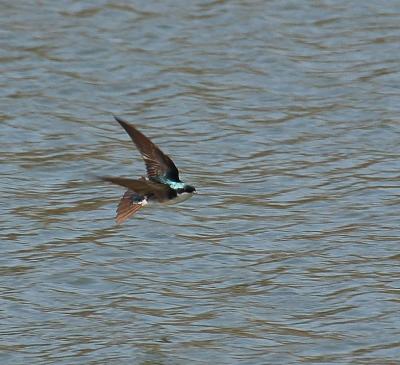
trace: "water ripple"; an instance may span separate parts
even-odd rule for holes
[[[68,1],[61,3],[44,0],[36,4],[9,2],[2,5],[0,129],[2,238],[0,265],[2,311],[0,357],[1,364],[212,364],[290,364],[294,363],[355,364],[395,364],[399,358],[399,289],[398,218],[396,212],[400,194],[398,166],[399,144],[398,62],[399,10],[396,1],[358,3],[351,7],[344,1],[314,3],[279,1],[138,2],[134,4],[101,1],[91,4]],[[112,112],[133,122],[175,159],[183,180],[194,184],[200,194],[181,205],[145,209],[121,227],[114,224],[115,208],[124,190],[98,182],[94,176],[104,174],[139,177],[145,173],[143,162],[126,134],[113,120]]]

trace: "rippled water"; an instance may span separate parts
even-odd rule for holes
[[[43,0],[29,2],[3,1],[0,5],[0,73],[1,239],[0,264],[0,364],[396,364],[400,356],[400,283],[399,226],[400,10],[398,1],[120,1],[108,0],[92,2]],[[143,161],[125,133],[113,120],[112,112],[130,120],[174,158],[184,181],[195,185],[200,194],[180,205],[143,210],[120,227],[114,224],[114,212],[123,190],[94,180],[94,174],[138,177],[144,173]]]

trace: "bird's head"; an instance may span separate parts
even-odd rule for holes
[[[185,191],[183,192],[190,193],[196,193],[196,191],[195,187],[194,187],[190,185],[185,185],[183,190]]]

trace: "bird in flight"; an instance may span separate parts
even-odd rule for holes
[[[184,183],[179,178],[179,171],[170,157],[165,154],[148,138],[132,125],[120,118],[113,116],[116,120],[125,130],[129,135],[141,154],[145,164],[147,172],[147,177],[142,177],[138,179],[132,179],[120,177],[113,177],[107,176],[101,177],[102,180],[128,188],[122,197],[117,208],[116,220],[117,224],[121,224],[140,209],[149,203],[156,202],[168,204],[181,202],[191,197],[196,191],[195,187]]]

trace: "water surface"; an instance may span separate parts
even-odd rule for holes
[[[397,1],[189,1],[103,1],[89,2],[44,0],[33,2],[3,1],[0,7],[0,152],[1,162],[0,329],[0,364],[291,364],[396,364],[400,356],[399,208],[400,12]],[[145,165],[124,131],[112,118],[112,112],[131,121],[175,159],[183,180],[196,186],[200,194],[178,206],[143,210],[120,227],[114,224],[114,211],[123,190],[94,180],[96,174],[140,177]]]

